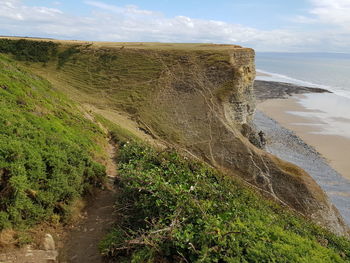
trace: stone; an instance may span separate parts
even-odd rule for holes
[[[45,237],[43,243],[44,250],[49,251],[51,250],[55,250],[55,243],[53,238],[51,234],[45,234]]]

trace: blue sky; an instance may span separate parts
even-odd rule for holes
[[[350,0],[218,0],[214,1],[186,0],[171,1],[167,0],[57,0],[0,0],[0,35],[12,35],[50,37],[62,39],[70,39],[112,41],[141,41],[234,43],[254,48],[259,51],[311,51],[350,52]]]
[[[291,18],[295,15],[305,12],[311,5],[307,1],[301,0],[290,1],[272,0],[253,0],[249,1],[245,0],[219,0],[213,1],[187,0],[179,0],[175,1],[167,0],[137,0],[133,1],[125,0],[106,0],[101,2],[112,5],[122,6],[135,5],[144,10],[150,10],[160,12],[168,17],[183,16],[200,19],[217,20],[233,23],[242,24],[255,27],[262,29],[273,29],[277,26],[288,26],[289,22],[287,17]],[[83,15],[88,15],[93,9],[91,6],[84,4],[89,1],[81,1],[77,0],[73,1],[65,0],[48,2],[44,0],[31,1],[26,0],[26,4],[33,6],[45,6],[58,7],[68,13]]]

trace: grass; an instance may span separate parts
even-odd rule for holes
[[[224,100],[235,86],[235,70],[230,63],[229,53],[238,47],[224,45],[139,43],[71,42],[52,41],[57,48],[57,52],[48,52],[48,60],[32,59],[32,55],[46,45],[45,41],[35,40],[24,47],[29,50],[20,62],[52,83],[26,72],[5,55],[0,57],[0,106],[3,111],[0,117],[0,196],[0,229],[26,228],[43,221],[66,221],[74,202],[92,187],[100,184],[104,176],[104,168],[93,160],[95,156],[101,154],[98,141],[104,140],[102,132],[98,126],[85,119],[75,105],[57,92],[62,91],[75,100],[102,114],[95,118],[111,131],[112,139],[121,142],[119,161],[119,176],[120,198],[117,204],[121,219],[119,223],[101,244],[101,250],[105,255],[122,262],[350,262],[350,242],[332,234],[305,219],[266,200],[243,184],[232,180],[203,164],[186,159],[174,151],[159,152],[138,143],[143,139],[136,131],[140,128],[169,142],[184,146],[194,143],[207,143],[213,128],[221,129],[218,122],[210,123],[210,135],[205,124],[210,118],[206,113],[207,109],[213,110],[215,99]],[[252,59],[251,49],[239,49],[238,56],[245,56],[244,52],[249,52],[248,59]],[[16,59],[21,49],[5,52]],[[112,124],[111,120],[126,120],[134,123],[128,127],[123,121]],[[199,154],[209,152],[204,146]],[[280,168],[293,171],[279,163]],[[123,117],[117,116],[117,112],[124,112]]]
[[[176,129],[169,124],[165,109],[161,111],[157,95],[162,93],[165,86],[189,83],[194,71],[199,74],[207,68],[214,66],[219,68],[221,64],[227,64],[229,59],[227,47],[210,50],[211,46],[203,47],[199,44],[188,44],[164,45],[164,49],[158,45],[149,43],[144,44],[130,43],[131,48],[126,44],[123,49],[119,48],[100,46],[95,43],[91,45],[84,44],[72,46],[66,43],[59,46],[59,56],[67,54],[64,59],[57,58],[53,60],[44,67],[38,63],[27,63],[27,67],[50,81],[55,87],[81,103],[93,105],[100,109],[113,110],[126,113],[144,129],[169,141],[178,142],[182,140]],[[191,68],[195,64],[204,68]],[[68,52],[73,48],[75,52]],[[135,45],[143,48],[134,48]]]
[[[121,112],[125,113],[138,124],[140,128],[155,136],[170,142],[189,144],[176,126],[169,124],[169,108],[166,101],[162,101],[165,89],[172,86],[182,89],[201,88],[208,85],[207,72],[210,68],[214,68],[216,72],[221,71],[229,74],[230,66],[228,66],[230,58],[229,53],[238,48],[241,52],[252,51],[231,45],[195,44],[141,43],[93,42],[49,40],[57,46],[57,54],[51,57],[50,61],[44,64],[27,60],[25,66],[50,81],[54,87],[80,103],[92,105],[97,108]],[[33,42],[38,47],[46,44],[48,40],[38,39],[27,39],[25,43]],[[218,89],[226,91],[232,88],[233,83],[226,83],[223,88],[219,82]],[[16,37],[9,40],[14,43],[21,40]]]
[[[171,43],[149,42],[114,42],[92,41],[66,40],[63,41],[54,39],[36,38],[10,37],[3,36],[5,37],[0,37],[0,39],[7,39],[15,41],[24,39],[29,41],[38,42],[51,42],[55,43],[59,45],[67,45],[71,46],[78,45],[82,45],[87,46],[98,49],[105,49],[103,48],[112,49],[125,49],[123,48],[132,49],[165,50],[208,50],[215,51],[230,50],[241,47],[237,45],[225,44],[214,44],[206,43],[208,44],[198,43]]]
[[[215,171],[204,164],[187,159],[171,150],[158,152],[147,146],[132,142],[133,143],[122,143],[119,152],[119,177],[117,182],[120,189],[117,205],[118,223],[100,244],[101,251],[107,256],[118,262],[350,262],[350,241],[332,234],[303,218],[268,201],[242,184]]]
[[[27,229],[43,222],[57,221],[64,222],[69,219],[73,203],[92,188],[102,184],[105,176],[105,168],[94,160],[95,157],[103,155],[100,145],[105,139],[103,133],[98,126],[84,118],[83,114],[79,111],[76,105],[61,94],[53,89],[49,82],[23,69],[6,56],[0,55],[0,188],[0,230],[11,229]]]
[[[140,142],[143,140],[140,138],[135,134],[131,131],[114,122],[112,122],[100,115],[96,115],[96,120],[100,123],[105,127],[107,127],[110,134],[111,139],[114,141],[136,141]]]

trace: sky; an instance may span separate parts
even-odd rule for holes
[[[49,37],[59,39],[71,39],[93,41],[115,41],[119,42],[134,41],[167,42],[195,42],[236,44],[262,51],[319,52],[339,52],[350,53],[350,0],[209,0],[102,0],[0,0],[0,35],[17,36]]]

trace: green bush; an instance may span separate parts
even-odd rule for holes
[[[80,49],[79,51],[78,46],[74,46],[65,50],[58,54],[58,61],[57,68],[59,69],[64,66],[64,65],[69,59],[69,58],[75,54],[80,52]]]
[[[76,106],[69,101],[63,96],[51,89],[49,83],[38,77],[24,71],[4,56],[0,56],[0,207],[0,230],[7,228],[24,228],[49,219],[56,215],[63,220],[68,217],[72,202],[88,191],[92,187],[101,185],[105,175],[105,168],[91,159],[93,155],[98,149],[93,140],[103,138],[103,134],[97,126],[85,119]]]
[[[350,260],[350,242],[334,235],[289,211],[281,208],[239,183],[207,167],[206,165],[183,158],[173,151],[157,152],[148,147],[133,143],[126,143],[119,149],[119,177],[117,182],[120,187],[120,193],[117,208],[122,219],[111,233],[101,242],[100,247],[104,255],[111,257],[120,262],[346,262]],[[322,240],[327,240],[329,244],[325,247],[321,246]]]
[[[10,54],[14,55],[15,59],[22,61],[41,62],[45,63],[49,61],[51,57],[55,56],[57,54],[57,50],[58,44],[51,41],[37,41],[22,39],[18,40],[4,39],[0,39],[0,53]]]

